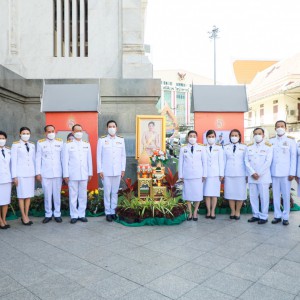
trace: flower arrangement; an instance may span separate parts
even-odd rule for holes
[[[168,159],[166,152],[163,151],[159,149],[155,149],[157,150],[154,150],[152,156],[150,157],[151,161],[154,164],[158,164],[156,163],[160,162],[165,165],[167,163]]]

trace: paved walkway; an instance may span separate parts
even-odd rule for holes
[[[219,215],[216,220],[207,220],[201,215],[198,222],[185,222],[178,226],[147,227],[129,228],[116,223],[107,223],[104,218],[90,218],[88,223],[69,224],[69,218],[64,218],[63,224],[58,224],[53,221],[47,224],[41,224],[41,218],[33,219],[34,225],[27,227],[20,224],[20,220],[9,221],[13,228],[0,232],[0,299],[138,299],[223,299],[260,299],[291,299],[300,300],[300,212],[295,212],[291,214],[290,226],[274,225],[270,224],[260,225],[247,223],[248,215],[243,215],[240,221],[230,221],[227,215]]]

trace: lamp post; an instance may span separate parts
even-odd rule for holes
[[[210,40],[211,39],[213,39],[214,43],[214,85],[216,85],[216,38],[218,38],[219,28],[217,28],[214,24],[212,31],[208,32]]]

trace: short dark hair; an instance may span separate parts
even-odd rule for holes
[[[67,135],[67,139],[68,141],[70,137],[74,137],[73,133],[72,132]]]
[[[152,124],[154,127],[155,125],[156,124],[152,121],[151,120],[148,124],[148,126]]]
[[[263,134],[264,134],[264,129],[260,127],[258,127],[253,130],[253,134],[254,134],[256,130],[262,130]]]
[[[72,131],[74,131],[75,127],[78,126],[82,128],[83,127],[79,124],[76,124],[72,126]]]
[[[198,136],[197,132],[194,130],[192,130],[188,132],[187,136],[188,138],[190,134],[195,133],[196,135],[197,136]]]
[[[208,130],[206,134],[206,137],[210,136],[208,135],[214,134],[216,137],[216,132],[213,130]]]
[[[239,136],[239,141],[237,142],[241,143],[241,136],[242,138],[240,131],[237,129],[232,129],[229,134],[229,138],[231,142],[230,136],[231,138],[231,134],[234,132],[237,132]]]
[[[283,120],[278,120],[277,122],[276,120],[275,127],[276,129],[277,124],[281,122],[285,124],[285,128],[286,126],[286,122]]]
[[[0,135],[2,135],[6,138],[4,139],[7,139],[7,136],[6,132],[2,131],[0,131]]]
[[[48,126],[47,124],[44,128],[44,132],[46,132],[48,128],[49,127],[53,127],[55,130],[55,126],[50,124]]]
[[[116,126],[117,128],[117,122],[113,120],[109,120],[106,125],[107,125],[107,128],[110,123],[114,123]]]
[[[23,130],[28,130],[31,134],[31,130],[27,127],[21,127],[19,131],[20,134]]]

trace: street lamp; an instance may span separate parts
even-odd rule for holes
[[[216,38],[218,38],[219,28],[217,28],[214,24],[212,31],[208,32],[210,40],[211,39],[213,39],[214,43],[214,85],[216,85]]]

